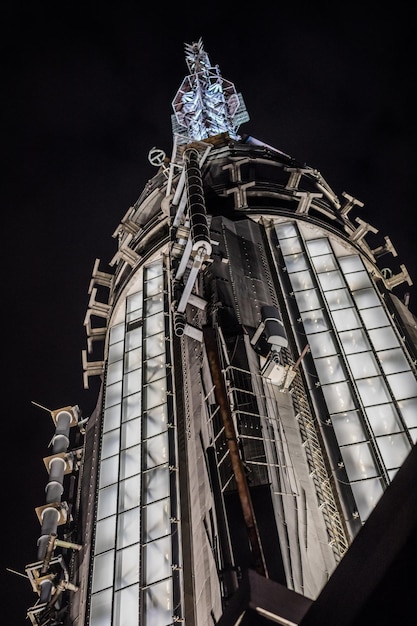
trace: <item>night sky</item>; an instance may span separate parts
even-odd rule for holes
[[[378,246],[388,234],[398,252],[398,260],[387,256],[387,264],[395,273],[403,262],[417,284],[416,242],[417,236],[416,202],[414,197],[417,96],[415,23],[398,2],[395,9],[378,7],[378,15],[363,7],[358,11],[343,3],[315,3],[278,7],[281,3],[257,2],[250,5],[234,3],[183,3],[158,4],[120,1],[111,9],[98,2],[15,2],[1,8],[1,124],[2,158],[0,191],[3,221],[3,370],[6,381],[3,387],[3,520],[0,585],[2,592],[1,624],[12,626],[28,625],[25,611],[37,601],[28,581],[6,568],[23,573],[26,564],[37,561],[37,540],[41,529],[33,508],[44,504],[47,475],[42,458],[50,454],[49,442],[55,430],[49,413],[31,402],[53,409],[78,404],[86,417],[94,410],[98,385],[83,389],[81,351],[87,347],[83,323],[88,301],[88,289],[95,258],[101,258],[101,270],[112,272],[108,264],[116,251],[115,228],[156,170],[148,161],[149,150],[155,146],[171,155],[171,103],[187,71],[183,45],[202,38],[211,61],[243,96],[251,120],[239,129],[319,170],[339,197],[344,190],[365,204],[359,216],[380,230],[366,241]],[[417,313],[417,290],[411,287],[410,309]]]

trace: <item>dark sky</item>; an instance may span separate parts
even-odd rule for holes
[[[172,3],[117,2],[112,9],[101,2],[22,2],[14,1],[1,8],[1,122],[2,158],[0,191],[3,220],[3,371],[5,376],[3,414],[3,546],[1,553],[2,625],[19,626],[26,624],[26,610],[37,601],[27,580],[5,568],[24,573],[25,564],[35,562],[40,528],[33,508],[44,503],[47,474],[43,464],[54,429],[49,413],[33,405],[32,401],[51,409],[78,404],[86,417],[94,410],[97,389],[83,390],[81,351],[86,345],[83,323],[88,301],[88,287],[95,258],[100,258],[103,271],[111,271],[108,264],[117,249],[112,233],[156,170],[147,161],[148,152],[154,145],[171,154],[171,103],[187,71],[183,46],[201,37],[211,60],[243,95],[251,120],[240,129],[319,170],[339,197],[344,190],[365,203],[360,216],[380,230],[374,244],[379,245],[388,234],[416,283],[417,277],[415,254],[417,225],[415,196],[416,94],[416,43],[414,22],[400,4],[373,13],[370,9],[353,10],[348,3],[291,3],[293,8],[272,2],[224,3]],[[417,311],[416,287],[411,288],[410,309]]]

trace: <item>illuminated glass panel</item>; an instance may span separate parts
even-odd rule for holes
[[[379,298],[374,288],[367,288],[369,289],[364,289],[356,291],[352,294],[356,304],[359,310],[376,306],[381,303],[380,302]]]
[[[115,344],[119,342],[123,342],[124,336],[124,324],[121,323],[114,326],[110,329],[109,338],[109,345],[111,345]]]
[[[140,445],[138,445],[121,451],[120,456],[120,475],[121,479],[127,478],[141,471],[141,450]]]
[[[123,359],[124,341],[118,341],[120,342],[110,345],[109,350],[108,363],[110,364],[119,361]]]
[[[119,549],[137,543],[140,536],[140,515],[139,506],[128,510],[119,515],[118,522],[117,547]]]
[[[139,506],[140,502],[140,496],[141,478],[139,474],[137,474],[119,483],[119,511],[125,511],[135,507]]]
[[[120,429],[115,429],[115,430],[104,433],[102,440],[102,453],[101,458],[104,459],[114,455],[118,452],[119,448],[120,438]]]
[[[341,309],[346,309],[352,307],[353,303],[351,296],[346,288],[341,288],[332,290],[326,293],[325,296],[330,311],[335,311]]]
[[[146,440],[144,443],[144,463],[146,468],[150,468],[168,462],[168,436],[167,431],[161,434]]]
[[[142,363],[142,351],[140,347],[137,348],[126,353],[124,361],[125,373],[130,372],[141,367]]]
[[[136,626],[139,622],[139,604],[138,600],[139,596],[139,585],[135,584],[124,588],[116,592],[114,598],[114,607],[113,616],[115,625],[131,624]]]
[[[344,380],[346,380],[346,375],[340,357],[336,356],[331,356],[323,358],[316,359],[315,363],[320,382],[323,385],[328,383],[332,383]]]
[[[96,527],[96,533],[94,550],[95,554],[105,552],[115,547],[116,527],[116,514],[104,519],[97,522]]]
[[[351,485],[357,507],[361,520],[364,521],[368,518],[370,514],[383,494],[384,489],[382,480],[379,478],[372,479],[354,483]]]
[[[373,458],[372,449],[370,443],[359,443],[348,446],[341,447],[341,452],[346,471],[350,481],[369,478],[377,476],[379,472]]]
[[[111,626],[112,595],[112,590],[109,589],[93,595],[91,599],[90,621],[93,626]]]
[[[330,332],[319,333],[309,336],[308,339],[311,352],[314,358],[317,358],[329,355],[336,354],[338,351],[338,347],[336,344],[333,334],[329,331]]]
[[[335,259],[332,254],[325,254],[313,258],[312,262],[315,269],[318,273],[329,272],[337,269],[337,264]]]
[[[394,331],[391,327],[384,327],[382,328],[369,330],[369,335],[374,347],[376,351],[397,347],[400,345],[397,336]]]
[[[144,525],[145,531],[143,539],[144,543],[158,538],[170,534],[171,523],[170,520],[170,512],[169,499],[163,499],[144,507],[143,511]]]
[[[166,626],[172,623],[173,619],[172,592],[172,582],[170,578],[166,580],[150,586],[144,590],[144,612],[146,616],[146,626]]]
[[[144,570],[144,583],[148,585],[168,577],[171,573],[171,564],[172,560],[171,555],[171,542],[170,537],[163,537],[159,539],[144,545],[143,550]]]
[[[158,313],[148,318],[146,318],[144,326],[146,330],[146,336],[150,336],[159,333],[164,330],[165,325],[164,320],[164,316],[162,313]]]
[[[149,316],[162,312],[164,308],[164,300],[163,295],[159,294],[145,300],[144,305],[144,314],[147,320]]]
[[[417,398],[411,398],[413,399],[402,400],[398,402],[399,409],[408,428],[413,428],[417,427]]]
[[[166,375],[165,354],[161,354],[153,358],[147,360],[144,364],[144,383],[149,383],[153,381],[157,380]]]
[[[123,423],[121,431],[121,437],[120,444],[122,449],[130,447],[140,443],[141,439],[141,418],[136,418],[130,420]]]
[[[280,244],[281,250],[283,255],[291,255],[302,252],[302,248],[301,243],[298,237],[289,238],[280,240]]]
[[[402,430],[402,425],[397,413],[392,403],[385,404],[381,404],[370,407],[366,407],[365,411],[374,434],[377,436],[397,432]]]
[[[387,376],[387,380],[390,387],[396,399],[400,400],[408,398],[417,397],[417,382],[412,372],[408,371],[409,372],[404,372]]]
[[[144,344],[145,351],[147,359],[163,354],[165,355],[165,332],[161,332],[146,338]]]
[[[325,292],[333,290],[344,288],[345,284],[342,275],[339,271],[333,271],[329,272],[322,273],[317,276],[319,282]]]
[[[372,287],[372,284],[368,274],[365,270],[352,273],[344,275],[346,280],[351,291],[355,291],[361,289]]]
[[[372,352],[371,351],[367,352],[362,352],[358,354],[352,354],[347,356],[347,360],[348,362],[354,379],[357,379],[375,376],[379,374],[379,369],[378,364]]]
[[[370,329],[376,328],[384,326],[389,326],[390,322],[382,306],[378,306],[367,309],[361,311],[361,316],[365,326],[365,328]]]
[[[349,411],[332,416],[332,422],[338,443],[341,446],[364,441],[368,438],[363,426],[360,416],[357,411]]]
[[[354,329],[356,328],[360,328],[362,324],[359,316],[356,310],[352,308],[347,308],[340,310],[333,310],[332,315],[333,322],[337,332]]]
[[[100,464],[100,468],[99,487],[100,489],[104,487],[108,486],[113,483],[117,482],[118,474],[118,468],[119,462],[118,456],[114,456],[107,459],[103,459]]]
[[[406,457],[411,450],[411,446],[404,432],[396,434],[391,434],[377,439],[377,443],[386,468],[390,469],[398,467],[403,463]]]
[[[382,368],[385,374],[397,373],[411,369],[408,362],[402,350],[398,348],[379,352],[378,355],[379,360],[382,366]]]
[[[309,267],[307,259],[305,255],[301,253],[296,254],[285,256],[285,262],[287,269],[287,271],[291,273],[300,271],[305,270]]]
[[[153,296],[157,294],[159,295],[163,293],[163,277],[161,273],[158,276],[151,278],[147,272],[146,289],[146,298]]]
[[[391,401],[390,395],[383,378],[381,377],[373,377],[371,378],[362,379],[357,381],[357,388],[363,404],[365,407],[380,404]]]
[[[122,389],[122,384],[123,383],[119,382],[114,384],[107,387],[106,389],[105,406],[106,408],[113,405],[118,404],[120,400]]]
[[[125,396],[133,394],[140,391],[142,387],[142,369],[137,369],[132,372],[125,374],[124,380],[123,395]]]
[[[321,386],[325,398],[329,413],[331,414],[353,410],[356,408],[349,384],[344,382]]]
[[[347,256],[339,257],[338,261],[340,266],[345,274],[348,274],[353,272],[357,272],[363,270],[364,266],[362,261],[358,255],[351,255]]]
[[[312,240],[306,242],[306,246],[309,251],[311,256],[314,257],[325,254],[332,253],[332,249],[329,242],[327,238],[322,238],[318,239]]]
[[[122,361],[116,361],[116,362],[109,364],[107,370],[107,384],[110,385],[117,382],[122,380],[123,369],[122,365]]]
[[[123,413],[122,418],[124,421],[132,419],[141,415],[142,407],[142,395],[140,391],[127,397],[123,399]]]
[[[371,347],[365,334],[363,330],[359,329],[354,330],[341,332],[339,335],[339,339],[341,343],[346,354],[353,354],[353,353],[369,351]]]
[[[144,415],[145,428],[147,437],[150,437],[161,432],[166,429],[168,420],[167,417],[167,408],[166,404],[163,404],[146,411]]]
[[[139,573],[140,551],[139,544],[135,544],[135,545],[116,551],[116,567],[115,588],[116,590],[139,582]]]
[[[143,479],[145,500],[148,504],[152,502],[169,496],[169,470],[167,466],[163,467],[160,466],[143,473]]]
[[[298,307],[300,311],[307,311],[316,310],[320,308],[322,304],[317,293],[316,289],[311,289],[301,292],[297,293],[296,299]]]
[[[142,344],[142,329],[143,328],[139,327],[129,331],[126,335],[126,351],[128,351],[136,349],[141,348]]]
[[[104,411],[103,428],[103,432],[108,432],[106,431],[112,430],[120,425],[121,413],[121,406],[119,403],[108,408]]]
[[[292,237],[294,237],[297,235],[297,231],[293,223],[285,222],[287,223],[277,224],[275,227],[276,231],[280,238],[284,239]]]
[[[101,489],[98,496],[98,504],[97,519],[99,520],[116,513],[117,505],[117,484],[111,485],[111,486]]]
[[[109,551],[96,556],[94,560],[94,565],[92,587],[93,593],[104,589],[111,586],[113,582],[114,556],[114,550]]]
[[[144,408],[149,409],[153,407],[163,403],[166,399],[167,388],[166,387],[166,380],[165,378],[152,383],[143,388],[144,402]]]
[[[316,310],[304,312],[300,314],[304,327],[306,334],[312,334],[323,331],[328,329],[328,323],[323,309],[316,309]]]

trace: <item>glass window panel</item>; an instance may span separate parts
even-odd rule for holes
[[[145,279],[148,281],[155,277],[159,276],[159,275],[163,274],[163,267],[162,262],[158,261],[146,266],[145,271]]]
[[[104,519],[97,522],[96,527],[96,531],[94,551],[96,555],[100,553],[105,552],[115,547],[116,529],[116,515],[112,515],[112,516]]]
[[[119,483],[120,490],[119,495],[119,511],[125,511],[135,507],[139,506],[140,502],[140,494],[141,478],[140,473]]]
[[[338,261],[340,266],[345,274],[352,272],[356,272],[364,269],[363,263],[358,255],[351,255],[347,256],[339,257]]]
[[[363,378],[378,375],[380,372],[375,358],[372,352],[364,352],[357,354],[348,355],[347,358],[352,374],[355,379]]]
[[[102,445],[101,458],[104,459],[117,454],[119,452],[120,442],[120,429],[116,429],[103,434]]]
[[[169,499],[164,499],[149,505],[143,508],[143,541],[146,542],[151,541],[157,538],[170,534],[171,527],[170,518],[170,506]]]
[[[379,478],[373,478],[373,479],[362,481],[351,485],[357,508],[359,514],[362,522],[365,522],[383,494],[384,490],[382,480]]]
[[[404,432],[390,435],[377,438],[377,442],[385,467],[388,469],[396,468],[401,466],[411,449],[411,446]]]
[[[366,288],[357,291],[352,294],[356,304],[359,310],[368,308],[376,306],[380,304],[379,298],[374,288]]]
[[[115,589],[120,589],[139,582],[139,565],[140,549],[138,544],[128,547],[116,552],[116,572]]]
[[[364,441],[367,439],[367,435],[361,422],[361,418],[357,411],[350,411],[332,416],[332,422],[337,440],[340,446]]]
[[[117,492],[117,483],[110,486],[100,490],[98,497],[98,507],[97,518],[98,520],[116,514]]]
[[[317,277],[322,288],[325,292],[338,289],[343,288],[345,284],[342,275],[339,271],[332,271],[328,272],[320,274],[319,273]]]
[[[109,386],[106,386],[105,395],[105,408],[120,403],[121,400],[122,384],[123,383],[119,382]]]
[[[146,619],[145,620],[147,624],[154,626],[166,626],[172,623],[173,606],[172,603],[172,582],[170,578],[166,580],[150,586],[144,590],[144,602]]]
[[[110,329],[109,340],[109,344],[112,345],[119,342],[123,342],[124,334],[124,325],[125,324],[121,323],[114,326]]]
[[[396,374],[388,375],[387,380],[393,394],[397,400],[408,398],[417,397],[417,382],[414,375],[411,371]]]
[[[166,377],[165,377],[156,382],[151,383],[144,388],[144,409],[149,409],[162,403],[166,401]]]
[[[164,463],[168,461],[168,436],[167,431],[144,442],[145,466],[147,469]]]
[[[138,506],[119,515],[118,523],[117,546],[118,549],[126,547],[140,541],[140,510]]]
[[[393,404],[388,403],[366,408],[366,414],[368,418],[370,426],[375,436],[397,432],[403,429],[399,418]]]
[[[135,311],[142,308],[142,291],[139,291],[135,293],[130,295],[129,295],[126,301],[126,309],[128,313]]]
[[[144,326],[146,330],[145,336],[149,337],[150,336],[164,331],[165,327],[164,313],[158,313],[148,318],[146,318]]]
[[[399,401],[398,404],[401,414],[408,428],[417,427],[417,398],[410,398],[412,399],[403,400]]]
[[[361,311],[361,316],[365,326],[365,328],[370,329],[376,328],[384,326],[389,326],[390,322],[382,306],[378,306],[367,309]]]
[[[293,291],[300,291],[309,289],[314,286],[312,275],[310,271],[301,271],[290,275],[290,279]]]
[[[142,343],[142,327],[140,326],[129,331],[126,335],[126,350],[129,351],[141,347]]]
[[[331,311],[342,309],[351,308],[353,304],[352,299],[346,287],[342,289],[337,289],[327,292],[325,297],[329,307]]]
[[[146,280],[145,289],[146,293],[146,297],[155,296],[153,295],[159,294],[163,292],[163,274],[159,275],[159,276]]]
[[[285,262],[287,270],[290,273],[298,272],[299,271],[308,269],[309,265],[306,256],[302,253],[297,253],[299,254],[289,255],[285,257]]]
[[[312,263],[315,269],[318,273],[329,272],[333,270],[337,270],[337,263],[332,253],[327,255],[321,255],[313,258]]]
[[[161,354],[156,357],[149,359],[144,362],[144,382],[147,383],[157,380],[163,376],[166,376],[165,354]]]
[[[372,454],[372,450],[369,443],[360,443],[340,448],[343,460],[349,480],[352,481],[374,477],[378,475],[377,468]]]
[[[92,588],[93,593],[104,589],[113,585],[114,558],[114,550],[110,550],[110,551],[94,557],[93,571]]]
[[[309,336],[308,339],[311,353],[314,358],[318,358],[324,356],[338,353],[338,348],[336,344],[332,332],[325,332],[323,333],[319,333]]]
[[[333,252],[329,242],[327,238],[321,238],[319,239],[311,240],[306,242],[306,246],[308,249],[312,257]]]
[[[143,480],[145,499],[148,504],[152,502],[169,496],[169,471],[168,467],[160,466],[143,473]]]
[[[113,363],[109,363],[107,370],[107,377],[106,381],[107,385],[110,385],[117,382],[122,380],[122,376],[123,372],[122,364],[123,362],[119,360]]]
[[[376,351],[397,347],[400,345],[398,339],[396,335],[391,327],[384,327],[377,329],[369,330],[369,335]]]
[[[397,373],[411,369],[408,362],[402,350],[399,348],[379,352],[378,355],[379,360],[382,366],[382,368],[385,374]]]
[[[297,236],[296,237],[292,237],[284,239],[280,239],[280,244],[281,250],[283,255],[293,255],[291,254],[302,252],[301,242]]]
[[[417,442],[417,428],[413,428],[415,429],[410,429],[409,433],[414,444],[416,444]]]
[[[167,428],[167,407],[166,403],[165,403],[147,411],[144,416],[144,425],[145,429],[146,437],[150,437],[161,432]]]
[[[128,372],[132,371],[141,367],[142,361],[142,350],[140,346],[134,350],[130,351],[125,354],[125,371]]]
[[[369,406],[381,404],[391,401],[390,394],[382,377],[373,377],[371,378],[362,379],[357,381],[357,388],[363,404],[365,406]]]
[[[123,407],[122,420],[127,421],[136,417],[140,416],[142,411],[142,405],[141,392],[133,394],[123,399]]]
[[[147,299],[144,303],[144,315],[147,317],[154,315],[154,314],[162,312],[164,308],[164,299],[163,294],[158,294]]]
[[[165,333],[161,332],[150,337],[145,340],[144,345],[144,354],[148,359],[161,354],[165,354]]]
[[[313,311],[307,311],[300,314],[304,327],[306,334],[312,334],[317,332],[321,332],[328,329],[328,324],[323,309],[317,309]]]
[[[347,378],[343,367],[342,362],[339,356],[328,356],[328,357],[317,359],[315,359],[315,364],[317,371],[320,383],[323,385],[329,383],[341,381]]]
[[[102,488],[107,486],[113,483],[117,482],[118,476],[118,456],[113,456],[113,457],[106,459],[101,460],[100,469],[99,487]]]
[[[120,403],[105,409],[104,413],[103,424],[103,431],[106,432],[112,430],[120,425],[121,413],[121,407]]]
[[[135,393],[140,391],[142,386],[142,369],[137,369],[124,375],[124,380],[123,395],[126,396],[131,395]]]
[[[139,473],[141,469],[141,454],[140,445],[137,445],[122,451],[120,455],[120,474],[122,479],[126,478],[135,474]]]
[[[112,591],[113,590],[109,589],[92,595],[91,599],[90,620],[90,626],[111,626]]]
[[[128,448],[140,443],[141,439],[141,418],[136,418],[123,423],[121,431],[121,448]]]
[[[139,585],[135,584],[120,590],[115,593],[114,602],[113,624],[124,625],[132,624],[133,625],[139,624]]]
[[[341,343],[346,354],[351,354],[361,352],[369,351],[371,347],[365,334],[363,330],[359,329],[353,330],[339,333],[339,339]]]
[[[124,341],[120,341],[120,342],[114,344],[109,347],[109,351],[108,362],[112,363],[123,360]]]
[[[331,414],[353,410],[356,408],[354,402],[350,388],[348,383],[341,382],[333,384],[321,386],[325,398],[329,413]]]
[[[276,223],[275,228],[276,232],[280,238],[287,238],[294,237],[297,235],[297,231],[293,223],[285,222],[287,223],[277,224]]]
[[[301,292],[299,292],[295,295],[297,304],[300,311],[306,311],[311,310],[318,309],[322,306],[322,302],[316,289],[312,289]]]
[[[143,547],[144,567],[144,583],[148,585],[165,578],[169,577],[171,573],[171,541],[170,537],[163,537],[163,538],[147,544]]]
[[[336,329],[338,332],[358,328],[362,326],[361,321],[358,314],[356,310],[352,308],[347,308],[340,310],[334,310],[331,315]]]
[[[345,275],[346,282],[347,282],[351,291],[354,291],[366,288],[372,287],[372,284],[368,274],[364,269],[363,271],[351,273]]]

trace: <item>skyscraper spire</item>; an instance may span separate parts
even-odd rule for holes
[[[172,117],[173,132],[183,138],[178,143],[186,143],[190,141],[201,140],[226,132],[233,139],[240,139],[237,131],[240,125],[249,119],[242,97],[236,91],[234,84],[222,78],[218,66],[212,66],[208,56],[203,47],[202,38],[196,42],[185,45],[186,62],[190,73],[183,81],[173,101],[172,105],[175,113]]]

